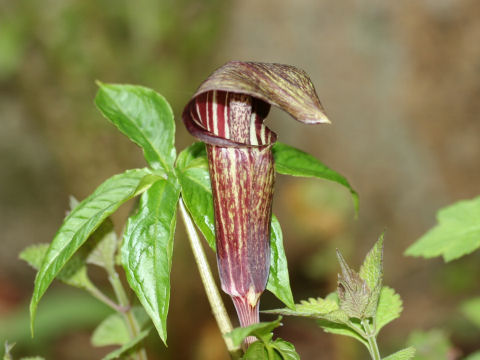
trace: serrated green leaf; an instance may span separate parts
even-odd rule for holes
[[[338,305],[335,301],[327,300],[320,298],[310,298],[307,300],[302,300],[299,304],[295,304],[293,309],[288,308],[263,311],[265,313],[270,313],[291,316],[301,316],[317,318],[329,313],[333,312],[339,309]]]
[[[261,341],[256,341],[250,345],[242,358],[244,360],[269,360],[267,351],[264,343],[260,342]]]
[[[236,328],[232,331],[224,336],[231,337],[234,346],[240,346],[246,337],[250,336],[254,336],[266,343],[270,341],[272,337],[272,331],[277,327],[281,326],[281,316],[277,320],[270,322],[262,322],[251,325],[246,327],[242,327]]]
[[[270,239],[271,251],[270,270],[267,285],[267,289],[271,292],[281,301],[290,308],[295,308],[293,296],[291,289],[290,284],[287,260],[283,245],[283,236],[279,221],[278,220],[275,215],[272,215],[271,228],[271,241]]]
[[[128,327],[125,321],[125,317],[119,313],[113,313],[106,318],[97,326],[92,335],[91,340],[92,345],[95,346],[124,345],[130,341],[130,335]],[[149,318],[142,307],[135,307],[131,309],[137,323],[141,330],[148,322]]]
[[[178,178],[182,188],[182,198],[186,206],[196,225],[201,231],[211,248],[215,251],[215,235],[213,202],[210,179],[208,171],[208,163],[206,157],[205,145],[201,142],[197,142],[192,145],[181,152],[176,163]],[[283,246],[283,237],[280,225],[277,218],[273,214],[271,226],[271,250],[270,273],[267,285],[267,289],[273,293],[279,300],[289,307],[294,307],[294,302],[290,285],[287,261]]]
[[[478,327],[480,328],[480,297],[479,297],[468,300],[461,305],[461,310],[464,315],[472,322]]]
[[[138,212],[129,218],[125,231],[122,249],[122,264],[125,270],[128,282],[137,295],[141,303],[152,320],[161,338],[165,343],[167,336],[166,327],[170,296],[170,276],[173,248],[173,239],[176,221],[176,211],[180,193],[179,185],[172,179],[158,181],[141,196]]]
[[[360,277],[365,280],[370,289],[373,290],[378,284],[382,282],[383,274],[383,243],[384,235],[382,234],[379,239],[366,256],[359,273]]]
[[[378,305],[378,302],[383,281],[383,243],[384,235],[382,234],[379,239],[366,256],[359,273],[360,277],[365,280],[370,290],[370,293],[367,308],[365,312],[370,316],[374,316]]]
[[[153,182],[159,179],[161,174],[153,173],[148,168],[129,170],[124,173],[113,176],[97,188],[94,193],[81,202],[66,218],[51,243],[36,277],[34,290],[30,305],[32,334],[33,332],[33,324],[38,303],[48,287],[63,267],[88,238],[103,222],[109,216],[123,203],[141,193],[150,187]]]
[[[375,320],[376,318],[376,333],[377,335],[382,328],[389,323],[399,317],[403,309],[403,305],[400,296],[391,288],[386,286],[381,289]]]
[[[347,313],[348,317],[363,319],[372,316],[372,314],[367,312],[370,298],[370,291],[365,280],[360,277],[355,271],[350,268],[339,251],[337,249],[337,257],[340,264],[342,273],[338,275],[338,292],[340,308]]]
[[[353,199],[356,212],[358,212],[358,195],[348,182],[343,176],[332,170],[323,164],[317,159],[311,155],[298,149],[276,141],[272,149],[275,161],[275,168],[278,173],[295,176],[321,178],[336,182],[346,187],[351,193]]]
[[[145,158],[150,165],[154,168],[162,167],[167,172],[173,169],[173,164],[176,156],[174,144],[175,126],[173,111],[165,98],[151,89],[139,86],[110,84],[99,83],[99,89],[94,102],[105,117],[109,120],[124,134],[131,140],[143,149]]]
[[[407,348],[399,351],[384,358],[383,360],[408,360],[412,359],[415,355],[416,350],[412,346]]]
[[[478,351],[476,352],[472,354],[471,354],[464,359],[462,360],[480,360],[480,351]]]
[[[452,345],[444,331],[437,329],[433,329],[428,331],[414,331],[409,337],[407,343],[416,349],[415,360],[433,360],[448,359],[448,355],[449,351],[452,347]]]
[[[150,331],[150,329],[146,329],[139,333],[136,337],[125,344],[120,348],[112,352],[105,356],[102,360],[110,360],[117,359],[126,355],[134,351],[137,346],[142,340],[146,338]]]
[[[288,342],[281,339],[277,339],[271,343],[271,345],[280,355],[283,360],[300,360],[300,356],[299,355],[296,351],[294,345]]]
[[[58,274],[57,278],[64,283],[74,287],[85,289],[90,289],[94,286],[87,274],[87,269],[85,265],[85,261],[75,254],[64,266]],[[26,262],[36,270],[39,269],[46,254],[50,244],[34,244],[26,248],[20,253],[19,257]]]
[[[454,204],[439,210],[437,214],[437,218],[438,224],[430,230],[406,250],[405,254],[411,256],[421,256],[427,258],[442,256],[446,262],[459,258],[480,248],[480,196],[471,200],[460,201]]]

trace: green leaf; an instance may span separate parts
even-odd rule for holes
[[[34,290],[30,305],[32,335],[34,320],[38,303],[44,293],[53,280],[72,256],[101,224],[111,214],[123,203],[141,193],[151,186],[154,181],[160,179],[160,174],[153,173],[148,168],[129,170],[124,173],[113,176],[97,188],[94,193],[81,202],[66,218],[51,243],[36,277]]]
[[[146,338],[150,331],[150,329],[146,329],[139,333],[136,337],[125,344],[120,348],[112,352],[105,356],[102,360],[110,360],[117,359],[126,355],[134,351],[139,343],[144,339]]]
[[[312,155],[290,146],[276,141],[272,149],[275,161],[275,168],[278,173],[295,176],[308,177],[313,177],[325,179],[336,182],[346,187],[351,193],[353,199],[356,212],[358,212],[358,194],[353,189],[347,180],[341,175],[332,170],[323,164]]]
[[[340,335],[348,336],[353,338],[357,340],[363,344],[368,348],[369,346],[367,340],[358,332],[352,327],[348,325],[334,322],[322,319],[317,321],[317,323],[325,332]]]
[[[340,264],[342,273],[338,275],[338,292],[340,308],[350,317],[362,319],[373,316],[373,314],[368,312],[370,297],[371,292],[367,285],[366,281],[359,276],[360,275],[350,268],[339,251],[337,249],[337,257]]]
[[[261,341],[256,341],[250,345],[242,358],[244,360],[269,360],[267,350],[264,343],[260,342]]]
[[[280,355],[283,360],[300,360],[300,356],[299,355],[296,351],[294,345],[288,342],[281,339],[276,339],[271,345]]]
[[[109,316],[99,324],[92,334],[91,341],[92,345],[98,347],[102,346],[117,345],[123,345],[127,343],[130,339],[129,331],[121,314],[115,313]]]
[[[366,256],[359,273],[360,277],[365,280],[370,289],[372,290],[382,283],[383,273],[383,241],[384,237],[382,233],[379,239]]]
[[[95,103],[104,116],[109,120],[124,134],[131,140],[143,149],[145,158],[150,165],[154,168],[162,167],[167,172],[171,171],[176,156],[174,146],[175,124],[172,109],[164,97],[152,90],[144,87],[128,85],[104,84],[98,82],[99,90],[95,99]]]
[[[380,294],[382,288],[383,276],[383,243],[384,235],[382,234],[379,239],[367,255],[360,269],[359,275],[364,280],[365,280],[370,290],[370,292],[366,314],[372,315],[373,317],[376,311]]]
[[[290,285],[287,260],[283,245],[283,236],[279,221],[278,220],[275,215],[272,215],[271,230],[271,238],[270,242],[271,248],[270,272],[267,284],[267,289],[271,292],[281,301],[290,308],[295,308],[293,296]]]
[[[262,322],[251,325],[246,327],[242,327],[236,328],[232,331],[224,336],[231,337],[234,346],[240,346],[245,338],[249,336],[254,336],[261,340],[262,342],[266,343],[270,341],[272,337],[272,331],[277,327],[281,326],[281,316],[277,320],[270,322]]]
[[[205,147],[204,143],[200,142],[196,142],[181,152],[178,157],[176,164],[178,178],[182,189],[182,198],[186,206],[196,225],[201,231],[211,248],[215,251],[215,232],[213,202],[212,193]]]
[[[101,322],[94,331],[91,338],[91,342],[93,346],[124,345],[130,341],[130,336],[128,327],[122,314],[118,313],[113,313]],[[147,315],[142,307],[134,307],[132,310],[134,316],[140,328],[143,328],[149,319]]]
[[[414,331],[409,337],[407,343],[416,349],[415,360],[431,360],[448,359],[448,354],[450,350],[453,347],[444,331],[437,329],[433,329],[428,331]]]
[[[310,298],[307,300],[302,300],[299,304],[295,304],[293,309],[288,308],[271,310],[263,311],[265,313],[270,313],[283,315],[290,316],[300,316],[317,318],[321,317],[326,314],[336,311],[339,309],[338,303],[334,301],[320,298]]]
[[[478,327],[480,328],[480,297],[478,297],[469,300],[462,304],[461,309],[462,313],[472,322]]]
[[[170,276],[173,248],[173,239],[176,222],[176,212],[180,191],[175,179],[158,181],[142,195],[137,213],[129,218],[125,231],[122,249],[122,264],[125,270],[128,282],[137,295],[141,303],[152,320],[161,338],[165,343],[167,336],[166,327],[170,296]]]
[[[46,360],[42,357],[36,356],[32,357],[24,357],[19,360]]]
[[[438,224],[430,230],[406,250],[405,254],[411,256],[421,256],[427,258],[442,256],[446,262],[459,258],[476,250],[480,247],[480,196],[474,199],[461,201],[437,211],[437,218]]]
[[[85,265],[85,261],[76,254],[67,262],[58,274],[57,278],[66,284],[75,287],[85,289],[90,289],[94,286],[87,274],[87,269]],[[42,244],[36,244],[29,246],[22,251],[19,256],[21,259],[25,261],[36,270],[39,269],[46,254],[49,246],[49,244]]]
[[[118,240],[113,228],[102,236],[95,245],[86,260],[87,263],[96,265],[108,269],[112,274],[115,266],[115,255],[117,248]]]
[[[391,288],[386,286],[381,289],[380,296],[376,316],[376,333],[377,335],[382,328],[389,323],[399,317],[403,309],[402,301],[399,295]]]
[[[197,142],[184,150],[180,153],[176,163],[178,178],[182,188],[182,197],[186,206],[196,225],[201,231],[211,248],[215,251],[215,235],[213,202],[210,179],[208,169],[208,163],[206,157],[205,145],[201,142]],[[267,285],[267,289],[273,293],[279,300],[289,307],[294,307],[294,302],[290,286],[287,261],[283,246],[283,237],[280,225],[276,217],[272,215],[271,232],[271,258],[270,273]]]
[[[399,351],[384,358],[383,360],[407,360],[412,359],[415,355],[416,350],[412,346],[407,348]]]

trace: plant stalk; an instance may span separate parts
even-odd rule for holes
[[[129,310],[121,312],[124,317],[131,339],[134,339],[140,332],[140,327],[134,316],[133,312],[130,305],[128,297],[116,271],[114,269],[108,270],[109,275],[109,279],[118,301],[121,308]],[[137,360],[147,360],[147,356],[146,352],[144,348],[141,348],[135,353]]]
[[[367,340],[369,345],[369,349],[371,356],[373,360],[381,360],[381,358],[374,330],[368,321],[369,320],[363,320],[361,321],[362,325],[364,328],[367,335]]]
[[[241,353],[240,348],[235,346],[230,338],[224,335],[234,330],[231,323],[218,289],[216,285],[210,268],[202,245],[199,238],[192,220],[186,209],[182,198],[180,198],[179,203],[180,209],[194,256],[212,311],[223,338],[232,359],[240,359]]]

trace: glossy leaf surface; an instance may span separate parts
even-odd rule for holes
[[[150,165],[154,168],[162,167],[167,172],[172,168],[176,155],[174,146],[175,124],[171,107],[164,97],[152,90],[141,86],[106,84],[99,83],[99,90],[95,99],[95,103],[105,117],[109,120],[124,134],[131,140],[143,149],[145,158]]]
[[[137,295],[141,303],[152,320],[162,340],[166,342],[167,334],[166,329],[170,295],[170,276],[173,248],[173,239],[176,221],[176,211],[180,193],[180,189],[174,178],[167,180],[160,180],[155,183],[142,195],[137,213],[129,218],[124,235],[124,242],[121,250],[122,254],[122,264],[125,270],[128,282]]]
[[[148,189],[154,181],[158,180],[160,176],[153,173],[148,169],[127,170],[125,173],[116,175],[107,180],[101,185],[94,192],[71,211],[64,221],[51,243],[35,279],[35,286],[30,306],[30,310],[33,330],[33,323],[38,303],[47,288],[76,251],[81,247],[92,233],[101,225],[104,220],[116,210],[121,204]]]
[[[278,142],[274,144],[272,149],[275,161],[275,168],[278,173],[287,175],[305,177],[313,177],[337,182],[347,188],[351,193],[354,203],[355,209],[358,213],[358,195],[348,182],[345,177],[332,170],[311,155],[298,149],[282,143]]]

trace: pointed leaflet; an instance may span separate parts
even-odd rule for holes
[[[109,120],[124,134],[143,149],[145,158],[150,165],[154,168],[162,167],[167,172],[172,168],[175,158],[174,138],[175,126],[172,109],[164,97],[152,90],[144,87],[128,85],[105,84],[99,83],[99,90],[95,99],[95,103],[105,117]]]
[[[211,248],[215,250],[215,240],[213,206],[213,201],[204,144],[199,141],[181,152],[178,157],[176,165],[178,178],[182,188],[182,197],[187,208],[197,226],[203,234]],[[267,285],[267,289],[286,305],[292,308],[294,304],[289,281],[287,261],[283,246],[283,237],[280,225],[276,217],[272,215],[271,230],[271,238],[270,242],[271,250],[270,273]]]
[[[153,184],[151,188],[142,195],[137,213],[129,218],[124,235],[124,242],[122,246],[122,264],[125,270],[128,282],[137,295],[141,303],[152,320],[161,338],[165,343],[167,336],[166,327],[170,296],[170,275],[173,247],[173,239],[176,221],[176,210],[180,192],[176,179],[171,178],[167,180],[160,180]]]
[[[383,241],[384,235],[382,234],[379,239],[373,247],[368,253],[360,269],[359,276],[366,281],[370,291],[369,302],[366,313],[373,315],[375,314],[383,281]]]
[[[336,182],[346,187],[351,193],[354,203],[355,209],[358,213],[358,195],[348,182],[343,176],[332,170],[323,164],[313,156],[300,150],[285,144],[278,142],[274,144],[272,149],[275,161],[275,169],[278,173],[293,176],[312,177],[325,179]]]
[[[411,256],[421,256],[427,258],[442,256],[446,262],[459,258],[480,248],[480,196],[471,200],[460,201],[438,211],[437,216],[438,224],[430,230],[406,250],[405,254]]]
[[[348,316],[360,319],[372,316],[367,311],[369,303],[370,291],[365,280],[360,277],[356,272],[349,267],[340,252],[337,249],[337,257],[340,264],[342,273],[338,275],[338,294],[340,302],[340,308],[346,312]]]
[[[33,331],[33,323],[38,303],[52,281],[72,256],[83,244],[99,225],[123,203],[141,193],[150,187],[152,183],[160,178],[161,174],[153,173],[148,169],[127,170],[125,173],[113,176],[97,188],[94,193],[81,202],[66,218],[51,243],[36,277],[34,290],[30,305],[32,333]]]
[[[275,215],[272,215],[271,228],[271,234],[270,244],[271,250],[270,271],[267,285],[267,289],[286,305],[290,308],[294,308],[294,301],[290,285],[287,260],[283,245],[283,236],[279,221],[278,220]]]

